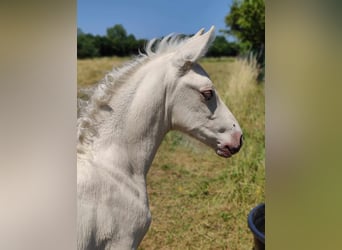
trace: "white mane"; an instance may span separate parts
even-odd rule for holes
[[[169,53],[176,51],[179,47],[187,41],[190,37],[188,37],[183,35],[179,35],[171,34],[160,40],[156,39],[154,39],[150,40],[147,44],[145,48],[146,53],[148,57],[151,57],[157,55]]]
[[[139,51],[139,55],[131,61],[119,68],[115,68],[106,74],[104,78],[96,85],[92,87],[79,90],[80,93],[88,97],[89,99],[85,101],[81,99],[78,99],[78,109],[77,132],[78,141],[77,150],[78,153],[85,153],[86,149],[91,143],[93,137],[97,135],[97,131],[96,126],[102,119],[99,111],[102,109],[112,109],[107,105],[115,93],[115,90],[125,82],[127,78],[133,74],[142,64],[155,57],[160,55],[174,52],[174,51],[190,38],[183,35],[177,35],[171,34],[160,40],[154,38],[148,42],[145,48],[145,54]]]

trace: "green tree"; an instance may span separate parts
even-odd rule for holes
[[[114,55],[114,54],[111,42],[110,41],[107,36],[102,36],[98,35],[96,36],[95,37],[95,43],[94,41],[95,46],[98,50],[100,58],[101,57],[110,56]]]
[[[115,39],[119,40],[123,40],[127,38],[127,33],[124,27],[120,24],[117,24],[112,27],[108,28],[107,29],[107,37],[112,40],[116,40]]]
[[[225,18],[225,22],[229,29],[230,30],[225,31],[236,37],[241,43],[241,47],[245,52],[252,51],[258,55],[259,55],[259,63],[263,64],[264,60],[265,44],[265,4],[264,0],[234,0],[229,13]]]
[[[124,27],[120,24],[117,24],[107,29],[106,41],[104,41],[106,44],[105,48],[108,53],[109,51],[109,55],[124,56],[129,56],[133,54],[137,54],[139,50],[143,50],[142,49],[146,43],[146,40],[140,39],[141,40],[136,40],[135,36],[132,34],[127,34],[127,33]]]
[[[120,24],[116,24],[116,25],[107,29],[107,37],[109,41],[111,44],[111,49],[112,55],[123,56],[127,55],[127,48],[126,44],[127,38],[127,33],[124,27]]]
[[[92,34],[84,34],[79,28],[77,38],[77,57],[80,58],[86,58],[99,56],[99,50],[96,45],[95,38]]]
[[[207,53],[207,56],[219,57],[220,56],[237,56],[239,49],[238,45],[235,43],[228,42],[224,36],[216,36],[216,37],[212,45],[209,49]]]

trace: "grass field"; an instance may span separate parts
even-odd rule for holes
[[[148,176],[148,190],[152,215],[152,224],[139,249],[141,250],[158,249],[208,249],[251,250],[253,245],[253,238],[247,226],[247,215],[254,206],[265,200],[265,151],[264,122],[265,118],[264,95],[264,85],[255,83],[256,73],[253,64],[231,58],[216,59],[212,58],[205,58],[200,63],[209,74],[223,100],[234,114],[243,129],[244,135],[244,145],[238,154],[228,159],[220,158],[214,151],[186,136],[174,131],[167,134],[154,160]],[[93,84],[102,78],[106,72],[128,60],[128,58],[99,58],[101,59],[78,60],[78,86],[81,87]]]

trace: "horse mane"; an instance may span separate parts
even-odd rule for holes
[[[115,92],[116,89],[126,82],[127,78],[136,72],[140,66],[155,57],[160,55],[174,52],[185,42],[189,39],[189,36],[171,34],[161,39],[153,39],[148,42],[145,47],[145,54],[139,51],[139,55],[137,56],[129,62],[118,68],[114,68],[104,76],[104,78],[98,82],[95,86],[86,88],[79,89],[78,92],[81,97],[77,101],[77,117],[78,115],[77,124],[77,137],[78,141],[77,150],[78,153],[85,153],[87,148],[92,142],[92,138],[97,135],[97,130],[96,126],[101,118],[99,114],[102,109],[111,109],[108,105]]]

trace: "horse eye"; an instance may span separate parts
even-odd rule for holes
[[[213,90],[204,90],[206,91],[202,91],[201,93],[205,100],[208,101],[213,97]]]

